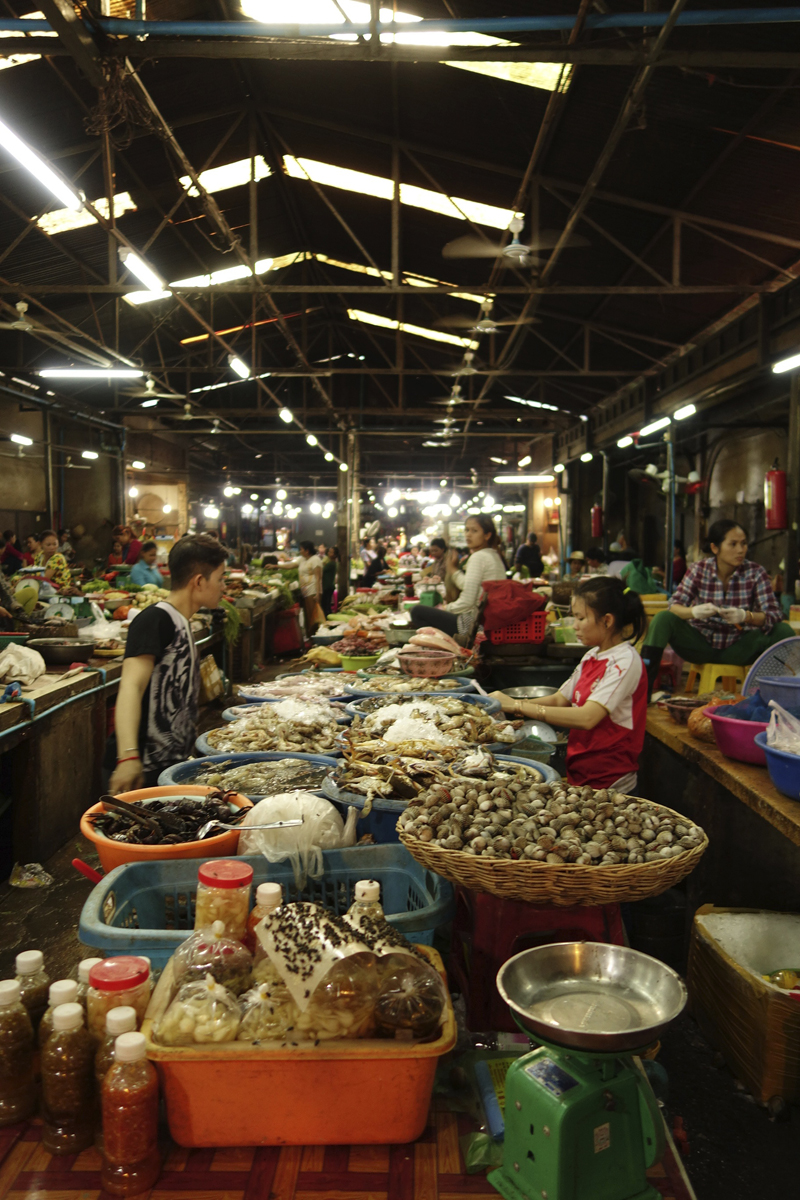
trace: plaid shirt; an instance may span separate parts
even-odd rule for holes
[[[765,620],[759,630],[768,634],[783,617],[768,574],[760,565],[745,559],[729,579],[726,593],[718,576],[716,559],[712,556],[699,561],[689,569],[671,598],[670,605],[677,604],[687,607],[710,603],[722,608],[739,607],[751,612],[764,612]],[[724,649],[735,643],[749,626],[734,627],[716,617],[689,621],[709,642],[714,648]]]

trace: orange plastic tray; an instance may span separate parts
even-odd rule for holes
[[[172,1138],[183,1147],[331,1144],[395,1144],[414,1141],[425,1129],[438,1059],[452,1049],[456,1041],[456,1025],[449,997],[440,1036],[432,1042],[411,1044],[375,1039],[327,1042],[318,1046],[283,1047],[276,1042],[273,1048],[237,1042],[213,1046],[166,1048],[152,1042],[151,1028],[169,1001],[172,967],[169,963],[153,996],[143,1028],[148,1044],[148,1057],[157,1065]],[[418,947],[443,975],[441,957],[428,946]]]

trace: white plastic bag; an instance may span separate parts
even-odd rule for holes
[[[248,811],[240,826],[238,853],[242,855],[262,853],[268,861],[274,863],[289,860],[292,866],[297,887],[304,888],[307,876],[318,879],[323,873],[322,850],[339,848],[355,844],[357,811],[354,807],[349,810],[346,826],[338,811],[329,801],[305,791],[293,790],[265,798]],[[254,830],[248,833],[248,826],[298,818],[303,817],[303,825],[271,830]]]
[[[0,683],[5,683],[17,681],[26,686],[31,686],[37,678],[45,674],[46,666],[44,659],[38,651],[23,645],[11,644],[0,655]]]
[[[772,712],[767,730],[767,743],[770,747],[800,756],[800,721],[772,699],[769,703]]]
[[[109,639],[120,639],[122,630],[122,622],[102,619],[80,629],[77,634],[81,640],[96,641],[101,641]]]

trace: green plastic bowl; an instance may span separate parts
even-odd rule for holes
[[[341,666],[344,671],[350,671],[354,672],[365,669],[373,665],[378,661],[380,654],[366,656],[356,656],[350,657],[346,656],[342,656],[341,661]]]

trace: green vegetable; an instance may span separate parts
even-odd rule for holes
[[[226,615],[223,632],[227,644],[230,650],[237,642],[240,635],[242,620],[240,613],[231,602],[223,598],[219,606],[224,610]]]

